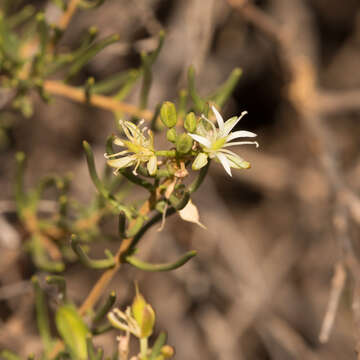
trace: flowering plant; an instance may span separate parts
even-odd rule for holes
[[[71,83],[73,78],[101,50],[119,40],[118,34],[96,41],[96,30],[90,28],[79,49],[69,52],[58,45],[68,22],[79,4],[89,6],[100,5],[102,1],[94,2],[71,0],[68,7],[61,1],[56,1],[65,11],[59,25],[49,24],[44,13],[37,13],[33,41],[26,43],[16,33],[15,20],[0,13],[0,40],[5,39],[0,47],[1,85],[14,91],[11,104],[29,118],[32,114],[32,92],[37,92],[44,101],[49,101],[51,95],[62,95],[71,99],[112,111],[118,117],[122,135],[108,137],[105,155],[107,166],[102,175],[98,173],[90,143],[83,142],[89,174],[97,191],[90,205],[84,206],[69,196],[70,177],[49,176],[39,181],[35,188],[28,190],[24,187],[25,154],[20,152],[16,156],[17,167],[15,193],[18,216],[25,229],[26,248],[38,273],[45,272],[49,274],[46,278],[47,284],[57,286],[58,294],[53,323],[49,319],[44,288],[40,277],[33,276],[37,322],[43,346],[41,359],[103,360],[104,356],[102,348],[95,347],[91,337],[117,328],[126,333],[119,337],[118,350],[112,358],[128,359],[130,334],[140,341],[140,352],[131,359],[162,360],[173,356],[174,350],[166,342],[166,335],[161,332],[151,349],[147,340],[154,334],[155,313],[152,307],[137,290],[133,304],[123,312],[116,308],[112,309],[116,299],[116,293],[107,294],[106,300],[102,305],[98,304],[110,281],[125,263],[143,271],[170,271],[181,267],[197,254],[195,250],[188,251],[177,259],[164,263],[150,263],[138,258],[137,251],[148,230],[162,220],[163,227],[168,216],[178,213],[182,219],[203,226],[199,219],[199,212],[191,198],[206,177],[212,159],[221,163],[227,173],[231,176],[231,168],[246,169],[251,165],[227,147],[252,143],[258,146],[256,141],[231,141],[245,137],[256,137],[254,133],[247,131],[232,131],[245,113],[224,121],[214,104],[220,108],[230,96],[241,74],[237,68],[212,96],[203,97],[196,91],[194,71],[191,67],[188,73],[188,89],[180,91],[177,104],[167,101],[157,106],[155,112],[148,109],[149,94],[152,82],[152,67],[158,56],[164,40],[164,33],[160,32],[157,47],[151,53],[141,53],[141,67],[97,82],[92,78],[88,78],[82,89]],[[65,277],[61,275],[76,259],[86,267],[103,273],[79,308],[67,297]],[[113,237],[120,242],[116,254],[106,249],[104,259],[91,259],[82,242],[89,246],[109,236],[102,232],[102,219],[115,215],[118,220],[117,233]],[[44,190],[52,186],[56,194],[57,209],[52,216],[43,216],[40,205]],[[140,79],[142,79],[139,107],[122,102]],[[154,137],[165,129],[167,142],[162,149],[155,148]],[[146,189],[145,198],[135,200],[127,194],[134,189]],[[5,350],[0,352],[0,358],[19,360],[18,355]],[[217,122],[217,127],[206,116],[210,105]],[[60,69],[65,81],[53,80]],[[11,42],[23,49],[12,54]],[[32,18],[28,8],[20,17],[26,15]],[[120,146],[120,151],[113,151],[113,145]],[[52,323],[56,326],[57,332],[52,331]],[[146,120],[150,127],[143,126]],[[130,183],[134,186],[123,186]]]
[[[233,140],[245,137],[255,137],[258,135],[252,132],[243,130],[231,132],[241,119],[248,112],[244,111],[239,117],[232,117],[225,122],[215,106],[210,106],[216,118],[218,128],[206,117],[202,114],[202,119],[205,123],[201,122],[198,126],[195,134],[188,134],[199,143],[202,150],[197,156],[193,163],[193,169],[198,170],[207,164],[208,158],[212,159],[214,158],[221,163],[227,173],[232,177],[231,168],[242,169],[246,169],[250,168],[250,163],[241,158],[239,155],[227,149],[229,147],[238,145],[253,144],[257,147],[260,145],[255,141],[242,141],[230,142]],[[207,129],[206,125],[210,125],[210,130]]]
[[[114,154],[105,154],[105,156],[108,160],[107,162],[109,166],[116,168],[115,173],[116,176],[121,169],[135,165],[133,172],[137,176],[137,169],[141,163],[147,163],[147,168],[150,175],[155,175],[157,168],[157,158],[154,149],[154,145],[153,132],[144,127],[140,130],[140,126],[144,123],[143,119],[138,126],[129,121],[120,120],[119,123],[123,130],[128,140],[126,140],[115,137],[114,144],[127,148],[128,149]],[[148,139],[145,134],[147,130]],[[119,158],[118,157],[123,155],[127,155]],[[131,156],[127,154],[132,153]]]

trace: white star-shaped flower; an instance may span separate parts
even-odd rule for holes
[[[203,115],[202,114],[202,119],[211,126],[210,130],[206,129],[203,123],[200,123],[197,128],[197,134],[189,134],[193,139],[199,143],[203,151],[199,153],[194,161],[192,166],[194,170],[198,170],[207,164],[208,158],[212,159],[214,158],[221,163],[227,173],[232,177],[231,168],[246,169],[250,167],[250,163],[241,158],[241,157],[228,149],[227,148],[232,146],[239,145],[253,144],[257,147],[260,145],[255,141],[240,141],[230,142],[233,140],[241,138],[255,137],[258,135],[249,131],[242,130],[232,132],[233,129],[241,119],[247,112],[243,111],[239,117],[233,117],[224,122],[224,121],[221,115],[213,105],[211,108],[216,118],[218,126],[217,129],[212,122]]]
[[[120,120],[119,123],[123,130],[128,140],[117,138],[114,139],[114,144],[127,148],[128,149],[114,154],[105,154],[109,166],[116,168],[115,175],[121,169],[132,166],[135,166],[133,172],[137,176],[137,168],[142,162],[147,163],[147,168],[150,175],[155,175],[157,170],[157,159],[154,148],[154,141],[152,132],[145,127],[140,130],[140,126],[144,123],[143,119],[138,126],[129,121]],[[146,129],[148,137],[145,134]]]

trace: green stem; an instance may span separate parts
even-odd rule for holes
[[[173,263],[153,264],[143,261],[133,256],[127,256],[125,259],[128,263],[141,270],[153,272],[168,271],[174,270],[180,267],[189,261],[192,257],[196,256],[197,252],[193,250],[194,251],[190,251],[185,254],[180,258],[174,262]]]
[[[195,192],[200,186],[204,180],[208,171],[211,161],[210,159],[209,159],[207,164],[202,168],[201,169],[198,175],[192,183],[188,188],[189,193],[191,194]]]
[[[161,150],[159,151],[155,151],[155,155],[159,156],[170,157],[176,157],[177,153],[176,154],[176,150]]]
[[[148,342],[148,338],[140,338],[140,354],[141,360],[147,360]]]
[[[87,335],[86,340],[88,356],[89,360],[101,360],[103,357],[103,349],[100,348],[96,351],[95,347],[92,341],[92,337],[91,335]]]
[[[125,257],[133,252],[136,246],[146,232],[154,225],[158,222],[162,220],[163,216],[163,214],[159,212],[159,213],[155,214],[148,222],[144,224],[134,237],[127,251],[124,255]],[[190,195],[187,191],[184,195],[183,199],[178,203],[176,207],[170,207],[166,212],[166,217],[170,216],[176,212],[176,211],[180,210],[185,207],[190,197]]]

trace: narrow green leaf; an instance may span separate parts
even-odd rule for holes
[[[86,253],[84,251],[81,246],[77,237],[73,234],[71,238],[71,246],[73,250],[78,256],[80,261],[86,266],[93,269],[107,269],[111,268],[115,266],[115,261],[114,257],[109,251],[105,251],[105,253],[107,257],[106,259],[96,260],[90,259]]]
[[[102,320],[110,310],[111,308],[114,304],[116,300],[116,295],[114,291],[112,291],[107,298],[107,299],[103,306],[100,307],[96,313],[93,319],[93,323],[96,323]]]
[[[60,272],[64,271],[65,267],[64,263],[60,261],[51,261],[38,236],[39,235],[34,235],[29,245],[30,250],[32,255],[32,259],[34,263],[39,269],[50,272]]]
[[[156,360],[157,358],[160,354],[162,346],[164,346],[166,342],[167,338],[167,336],[165,332],[161,332],[157,338],[152,349],[151,354],[149,358],[149,360]]]
[[[102,50],[108,46],[118,41],[119,39],[119,35],[115,34],[110,36],[91,45],[80,55],[70,68],[66,80],[67,81],[70,79],[80,71],[84,65],[85,65]]]
[[[191,66],[188,71],[188,85],[189,93],[193,101],[196,112],[201,113],[203,113],[205,108],[206,102],[201,98],[196,89],[195,82],[195,71],[193,67]]]
[[[178,100],[178,114],[181,119],[183,119],[185,116],[187,108],[188,92],[186,89],[182,89],[181,91],[180,89]]]
[[[55,321],[57,329],[59,333],[70,352],[73,358],[79,360],[88,360],[87,341],[87,337],[90,333],[87,327],[82,318],[78,313],[76,308],[71,304],[66,304],[59,307],[56,312],[55,317]]]
[[[196,256],[197,252],[193,250],[188,252],[174,262],[170,263],[156,264],[149,263],[141,260],[133,256],[127,256],[126,259],[127,262],[137,268],[144,271],[155,272],[169,271],[174,270],[182,266],[188,262],[192,257]]]
[[[97,190],[118,212],[123,211],[127,218],[131,218],[131,213],[126,207],[121,204],[111,195],[109,191],[99,177],[96,170],[94,158],[92,150],[88,142],[83,141],[83,147],[85,151],[88,168],[89,170],[90,176]],[[110,142],[111,140],[111,136],[107,141],[107,151],[111,146]]]
[[[107,94],[112,92],[117,89],[121,88],[130,81],[139,76],[139,71],[135,69],[131,69],[131,70],[124,72],[119,72],[121,73],[111,75],[110,77],[102,81],[98,82],[95,83],[93,87],[93,92],[96,93],[103,94]]]
[[[52,348],[52,339],[50,329],[48,311],[48,307],[47,307],[45,295],[39,284],[38,278],[34,276],[32,279],[35,291],[35,300],[36,314],[37,324],[41,339],[45,349],[45,353],[49,353]]]
[[[233,92],[242,74],[242,70],[239,68],[235,68],[231,73],[226,81],[219,88],[209,99],[213,101],[221,108],[229,98]]]

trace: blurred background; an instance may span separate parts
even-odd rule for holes
[[[243,74],[233,96],[222,111],[225,119],[248,110],[248,115],[242,119],[239,128],[257,132],[260,148],[240,147],[236,151],[253,165],[248,171],[234,171],[231,179],[219,164],[213,164],[209,176],[194,198],[206,230],[183,221],[176,215],[168,219],[162,233],[152,229],[142,243],[139,257],[150,261],[167,262],[189,249],[198,249],[198,256],[178,270],[168,273],[144,273],[125,266],[109,287],[118,293],[118,305],[121,309],[131,301],[133,294],[133,279],[137,279],[142,292],[157,312],[157,331],[167,329],[170,344],[176,347],[176,359],[278,359],[355,359],[358,334],[356,306],[357,283],[356,268],[359,245],[360,129],[360,5],[357,0],[265,0],[250,2],[235,0],[107,0],[100,8],[76,13],[60,44],[64,49],[76,47],[82,33],[92,25],[98,26],[101,38],[117,32],[121,40],[95,57],[75,79],[80,85],[90,76],[100,80],[114,73],[140,65],[140,52],[155,49],[160,29],[167,31],[164,47],[154,67],[154,82],[150,96],[150,110],[160,102],[176,99],[179,90],[186,85],[186,71],[191,64],[196,68],[198,92],[207,94],[223,82],[235,67],[242,68]],[[0,154],[0,345],[26,354],[39,351],[41,345],[36,330],[32,288],[29,280],[35,269],[22,249],[23,231],[15,215],[13,199],[14,153],[20,150],[28,155],[26,183],[30,185],[48,173],[73,173],[72,195],[85,205],[95,192],[89,177],[81,144],[84,139],[92,144],[99,168],[104,164],[104,146],[107,136],[116,131],[113,113],[54,97],[50,107],[34,95],[34,115],[28,119],[7,108],[7,101],[0,91],[2,129],[6,129]],[[68,266],[65,273],[71,299],[80,304],[100,274],[76,264]],[[337,293],[339,300],[338,307],[327,316],[335,317],[331,332],[325,329],[326,343],[322,344],[319,337],[330,298],[336,303]],[[58,9],[49,1],[27,1],[44,11],[49,21],[58,17]],[[95,342],[112,351],[116,345],[114,332],[96,338]],[[105,246],[113,250],[117,248],[117,242],[95,244],[100,254]],[[116,233],[115,223],[103,223],[104,231]],[[137,104],[138,88],[127,101]],[[337,263],[337,278],[333,278]]]

